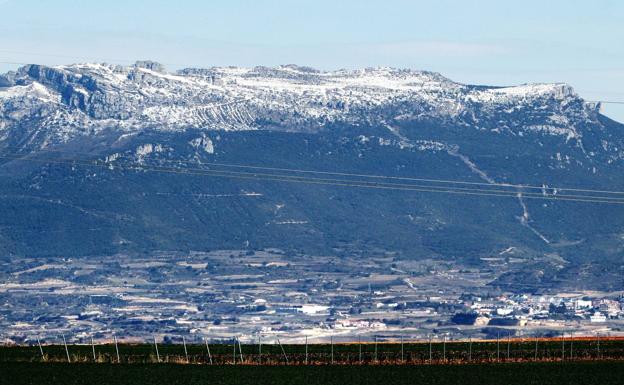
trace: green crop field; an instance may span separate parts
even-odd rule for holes
[[[138,385],[251,384],[316,384],[320,385],[345,384],[425,384],[429,385],[446,384],[549,384],[620,385],[624,383],[624,362],[592,361],[588,362],[547,363],[523,363],[411,366],[380,365],[376,366],[329,365],[319,366],[184,365],[172,364],[106,364],[28,363],[0,363],[0,384],[15,385],[29,384],[98,385]]]

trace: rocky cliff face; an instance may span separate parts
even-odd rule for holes
[[[294,66],[239,68],[184,69],[175,74],[168,74],[160,64],[151,62],[138,62],[135,66],[125,67],[100,64],[90,64],[50,67],[35,65],[26,66],[2,78],[0,119],[4,132],[23,123],[23,113],[32,120],[31,132],[39,130],[40,143],[65,142],[79,135],[90,135],[111,127],[125,131],[134,131],[146,128],[161,130],[180,130],[190,128],[210,130],[243,130],[266,129],[299,132],[319,132],[332,123],[365,124],[390,124],[409,121],[422,122],[433,120],[472,129],[514,134],[533,132],[564,137],[568,140],[580,140],[582,135],[577,128],[584,124],[598,124],[598,106],[586,103],[566,84],[538,84],[504,88],[468,86],[456,83],[436,73],[382,68],[347,71],[321,72],[305,67]]]

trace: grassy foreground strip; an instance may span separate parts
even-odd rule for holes
[[[467,365],[411,366],[225,366],[158,364],[86,364],[42,363],[0,363],[0,384],[20,385],[24,384],[105,385],[148,384],[152,385],[239,384],[314,384],[322,385],[343,384],[426,384],[430,385],[445,384],[549,384],[624,385],[624,362],[612,361],[596,362],[479,364]]]

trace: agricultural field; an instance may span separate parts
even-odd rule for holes
[[[525,362],[624,360],[624,338],[526,339],[501,339],[497,340],[459,341],[425,341],[386,342],[311,344],[281,344],[275,341],[261,344],[244,344],[233,340],[228,343],[212,343],[208,345],[200,343],[150,344],[85,344],[65,346],[61,344],[51,345],[10,346],[0,347],[0,362],[97,363],[143,364],[154,363],[206,364],[221,365],[332,365],[414,365]]]
[[[46,384],[81,385],[85,384],[112,385],[146,385],[251,384],[305,384],[322,385],[345,384],[426,384],[430,385],[447,384],[545,384],[622,385],[624,377],[624,366],[623,362],[601,361],[588,362],[478,364],[462,365],[402,366],[398,365],[363,366],[351,365],[318,366],[262,366],[146,364],[108,364],[24,363],[0,363],[0,384],[23,385]]]
[[[8,346],[0,348],[0,384],[102,384],[169,384],[382,384],[463,384],[467,383],[490,384],[624,384],[624,339],[524,340],[500,340],[492,341],[373,343],[312,344],[308,345],[270,344],[256,345],[232,343],[210,344],[163,344],[155,345],[143,344],[67,345]]]

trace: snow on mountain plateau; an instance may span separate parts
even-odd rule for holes
[[[159,130],[183,130],[190,127],[211,130],[270,130],[316,132],[333,122],[383,125],[405,120],[435,121],[482,130],[515,134],[526,130],[578,140],[582,135],[577,128],[579,124],[596,122],[599,106],[584,101],[566,84],[534,84],[503,88],[465,85],[454,82],[436,73],[388,68],[373,68],[324,72],[305,67],[290,65],[268,68],[215,67],[207,69],[184,69],[170,74],[158,63],[146,61],[127,67],[104,64],[78,64],[50,67],[30,64],[0,77],[0,139],[6,139],[10,129],[27,121],[40,147],[109,129],[131,132],[148,128]]]

